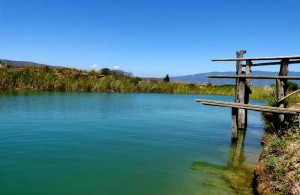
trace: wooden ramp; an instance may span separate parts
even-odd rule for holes
[[[210,100],[200,99],[196,99],[197,102],[200,102],[205,105],[217,106],[226,107],[236,108],[250,110],[258,111],[263,112],[268,112],[282,114],[288,114],[295,115],[299,113],[300,113],[300,109],[281,108],[279,107],[263,106],[247,104],[235,103],[219,101]]]

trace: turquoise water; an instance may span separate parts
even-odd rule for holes
[[[240,193],[242,189],[235,189],[233,183],[244,178],[237,178],[245,168],[251,172],[257,161],[260,149],[260,140],[263,134],[260,113],[254,112],[249,112],[249,124],[244,145],[239,156],[238,165],[233,165],[232,158],[237,154],[232,152],[233,148],[230,139],[230,109],[226,108],[205,106],[193,100],[197,98],[207,98],[217,100],[232,101],[233,97],[193,95],[157,94],[123,94],[89,93],[19,93],[15,94],[1,94],[0,102],[0,194],[109,194],[229,194]],[[250,188],[246,186],[241,192],[251,192]],[[261,104],[264,102],[256,101],[255,103]]]

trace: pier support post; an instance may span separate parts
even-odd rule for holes
[[[276,92],[277,100],[278,100],[286,96],[287,88],[287,79],[276,79]],[[288,72],[288,64],[289,60],[287,59],[283,59],[281,62],[280,70],[279,72],[279,76],[287,76]],[[284,120],[284,114],[279,114],[279,118],[280,122],[283,122]],[[285,107],[284,102],[285,101],[281,101],[278,106],[279,107]]]
[[[250,86],[250,80],[248,77],[245,81],[245,99],[244,103],[247,104],[249,103],[249,97],[252,92]],[[251,67],[252,63],[251,60],[247,60],[246,63],[245,74],[246,76],[250,76],[251,74]],[[245,131],[247,127],[247,120],[248,122],[247,118],[248,114],[247,115],[248,110],[245,109]]]
[[[235,102],[238,103],[245,103],[245,79],[236,79],[236,98]],[[238,120],[237,125],[239,130],[240,129],[245,130],[246,126],[246,113],[245,109],[238,109]],[[242,67],[242,61],[237,61],[236,64],[236,73],[237,75],[241,75],[243,74]],[[243,58],[243,56],[246,52],[246,50],[241,50],[237,52],[236,53],[237,58]]]

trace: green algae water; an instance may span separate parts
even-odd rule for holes
[[[231,130],[230,117],[231,109],[227,108],[204,106],[193,101],[197,98],[205,98],[224,101],[232,101],[234,97],[191,95],[161,94],[123,94],[89,93],[1,93],[0,101],[0,194],[26,194],[30,195],[39,194],[109,194],[171,194],[252,194],[251,183],[253,170],[258,159],[263,128],[260,113],[256,112],[249,112],[249,122],[244,144],[231,144]],[[255,101],[256,104],[263,104],[263,101]]]

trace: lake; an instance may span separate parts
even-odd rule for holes
[[[260,152],[260,140],[263,135],[263,126],[260,113],[250,111],[248,118],[248,127],[243,145],[231,144],[231,108],[205,106],[195,102],[196,97],[224,101],[233,101],[233,97],[197,95],[158,94],[59,93],[45,92],[41,93],[1,93],[0,101],[0,194],[26,194],[30,195],[39,194],[129,194],[165,194],[230,194],[251,193],[251,177]],[[253,101],[257,104],[263,104],[263,101]]]

